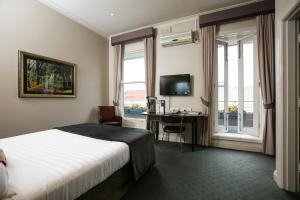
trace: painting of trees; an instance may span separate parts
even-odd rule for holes
[[[39,94],[44,95],[42,94],[51,95],[49,94],[58,95],[75,95],[75,68],[74,64],[70,65],[67,63],[51,59],[44,59],[46,58],[30,54],[23,56],[22,64],[23,64],[22,68],[23,74],[23,85],[24,93],[29,94]]]

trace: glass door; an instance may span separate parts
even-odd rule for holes
[[[216,108],[217,112],[215,116],[216,126],[217,133],[218,132],[223,132],[227,131],[227,125],[226,127],[227,121],[227,114],[228,102],[224,100],[227,99],[227,88],[227,44],[223,42],[218,41],[217,47],[218,63],[217,76],[215,85],[217,86],[217,90],[216,94],[217,100],[217,104]]]
[[[239,48],[238,44],[228,45],[228,73],[227,71],[228,77],[228,99],[227,97],[228,104],[227,123],[227,132],[233,133],[237,133],[240,131],[239,124],[240,126],[239,113],[240,106],[239,103],[239,52]]]
[[[258,136],[259,129],[260,109],[260,105],[259,101],[260,93],[258,71],[258,67],[256,53],[257,46],[256,41],[256,37],[251,37],[241,41],[240,45],[241,51],[241,56],[240,65],[241,71],[239,75],[240,79],[241,90],[240,95],[240,104],[241,108],[239,111],[240,121],[240,131],[247,134],[254,136]]]
[[[217,42],[217,54],[218,58],[217,63],[217,75],[215,85],[217,85],[215,93],[217,100],[215,119],[215,128],[216,132],[238,133],[258,136],[259,130],[259,92],[258,74],[257,59],[255,55],[256,45],[255,37],[251,37],[246,39],[231,43],[230,45],[224,42]]]

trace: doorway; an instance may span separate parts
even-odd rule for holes
[[[251,34],[237,40],[236,37],[232,40],[222,41],[220,39],[217,43],[217,75],[215,87],[215,96],[217,104],[215,111],[215,132],[220,133],[244,134],[259,137],[260,117],[260,99],[257,57],[257,52],[256,35]]]

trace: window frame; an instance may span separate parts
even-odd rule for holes
[[[121,91],[121,105],[120,105],[122,117],[126,119],[133,119],[140,120],[144,120],[144,119],[141,115],[141,118],[136,118],[126,117],[124,112],[125,102],[125,93],[124,89],[125,85],[132,84],[144,84],[146,90],[146,76],[144,81],[124,81],[124,74],[125,70],[124,65],[125,67],[125,61],[129,60],[142,58],[145,59],[145,49],[143,48],[144,49],[133,50],[135,51],[124,52],[124,57],[122,67],[122,72]],[[145,72],[145,76],[146,74],[146,67],[144,65]],[[146,103],[146,98],[145,101]]]

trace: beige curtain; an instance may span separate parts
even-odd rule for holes
[[[257,16],[257,34],[258,52],[259,70],[259,74],[261,86],[261,91],[265,112],[265,122],[263,132],[263,153],[270,155],[275,155],[275,66],[274,43],[274,36],[275,32],[274,21],[275,18],[274,13],[269,14]]]
[[[154,41],[153,37],[149,37],[151,38],[146,38],[144,39],[145,55],[146,76],[146,88],[147,96],[155,96],[155,73],[154,54]]]
[[[203,139],[200,141],[202,141],[202,145],[211,145],[212,140],[211,140],[213,132],[213,102],[212,104],[213,98],[213,87],[214,79],[213,81],[214,74],[215,57],[216,35],[216,27],[214,24],[213,26],[209,26],[201,28],[200,31],[200,36],[201,54],[202,54],[201,58],[202,62],[203,78],[203,85],[202,83],[203,88],[202,93],[201,100],[203,104],[206,108],[206,111],[205,111],[208,116],[208,120],[206,120],[206,131],[204,131]]]
[[[155,96],[155,73],[156,73],[155,69],[154,46],[154,37],[144,38],[145,55],[145,59],[146,77],[146,96]],[[147,127],[148,131],[149,129],[153,130],[153,128],[154,124],[150,124],[150,122],[148,118],[147,119]],[[153,107],[149,110],[154,109],[154,107]]]
[[[121,116],[120,107],[119,108],[120,102],[121,90],[122,72],[123,67],[124,49],[123,45],[119,44],[121,45],[115,45],[114,48],[114,86],[113,84],[114,89],[113,104],[117,107],[116,111],[116,115]]]

